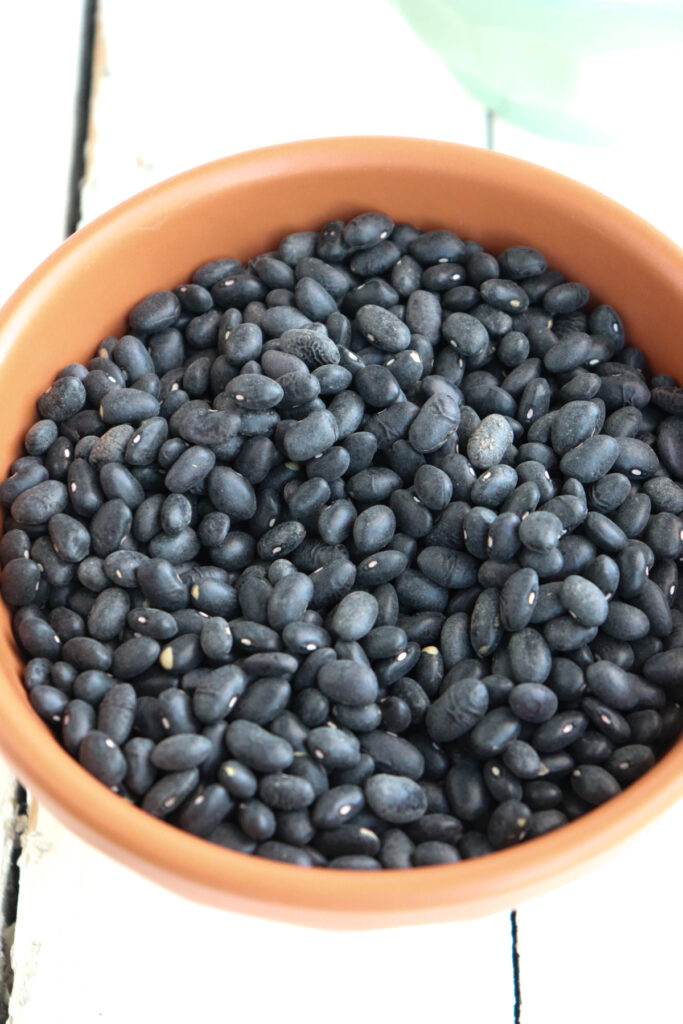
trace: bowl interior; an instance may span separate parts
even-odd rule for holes
[[[245,259],[271,248],[289,231],[319,228],[328,218],[347,218],[364,209],[380,209],[422,228],[445,227],[480,241],[494,253],[513,243],[537,246],[569,278],[588,282],[595,302],[611,302],[623,316],[629,340],[645,349],[655,370],[683,377],[683,346],[672,346],[672,325],[683,320],[683,257],[675,246],[635,216],[591,190],[529,164],[481,150],[421,140],[361,138],[317,141],[258,151],[211,164],[165,182],[121,205],[70,239],[20,288],[0,314],[0,458],[3,473],[19,451],[24,432],[35,416],[35,399],[64,364],[90,359],[102,337],[124,332],[126,310],[149,291],[182,283],[199,263],[225,254]],[[227,852],[160,823],[106,791],[63,751],[29,706],[20,678],[20,660],[12,638],[7,608],[0,608],[0,706],[0,746],[22,779],[45,803],[82,836],[136,869],[198,900],[306,923],[348,927],[451,919],[494,910],[575,874],[672,802],[682,787],[683,746],[679,744],[648,775],[607,805],[556,833],[505,852],[453,866],[374,875],[300,869]]]

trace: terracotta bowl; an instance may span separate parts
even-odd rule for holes
[[[101,337],[122,332],[125,312],[147,292],[181,283],[199,263],[225,254],[246,259],[274,246],[287,231],[318,228],[326,220],[376,208],[426,229],[443,226],[482,241],[494,253],[515,242],[536,246],[569,277],[587,282],[597,302],[610,301],[623,315],[629,339],[646,350],[655,369],[683,377],[683,346],[674,344],[674,325],[683,321],[683,256],[676,246],[635,215],[596,192],[547,170],[495,153],[432,141],[368,137],[310,141],[250,152],[203,166],[160,184],[118,206],[69,239],[21,286],[0,313],[0,458],[3,473],[19,452],[22,435],[35,416],[35,399],[66,362],[89,359]],[[318,927],[361,928],[469,918],[511,906],[587,871],[668,807],[683,793],[683,741],[622,795],[566,827],[513,849],[454,865],[383,873],[304,869],[230,852],[160,822],[109,792],[63,750],[31,708],[21,683],[21,662],[11,635],[9,614],[0,608],[0,749],[23,783],[64,823],[92,845],[158,883],[202,903]]]

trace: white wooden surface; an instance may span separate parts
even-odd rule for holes
[[[61,0],[58,5],[46,0],[38,0],[33,5],[3,4],[0,36],[0,138],[3,144],[0,165],[0,190],[3,197],[0,254],[0,303],[5,299],[27,274],[63,240],[67,218],[80,55],[83,0]],[[0,917],[0,1021],[12,987],[14,924],[7,913],[13,901],[4,899],[15,853],[15,840],[21,837],[27,819],[16,811],[17,782],[0,760],[0,899],[4,900]]]
[[[130,1024],[228,1018],[345,1021],[440,1019],[490,1024],[515,1020],[509,914],[477,922],[353,935],[314,932],[199,908],[144,881],[83,844],[34,803],[26,827],[12,812],[12,778],[6,770],[0,777],[5,859],[16,830],[24,831],[16,925],[7,936],[13,966],[9,1019],[16,1024]],[[342,7],[301,0],[237,3],[100,0],[85,180],[80,201],[86,221],[129,195],[175,172],[227,153],[289,139],[349,133],[422,135],[481,145],[486,140],[486,114],[452,79],[384,0],[347,0]],[[682,814],[676,809],[593,876],[520,908],[517,914],[522,1024],[557,1024],[614,1019],[626,1024],[680,1021],[675,923],[683,908],[678,881]],[[0,300],[60,239],[65,218],[82,7],[80,0],[5,6],[0,46],[0,95],[14,97],[0,109],[2,136],[21,157],[0,164],[0,186],[17,201],[6,204],[0,253]],[[677,166],[671,141],[654,139],[657,186],[652,185],[653,153],[634,142],[617,150],[586,149],[543,140],[496,121],[494,147],[560,170],[614,196],[683,242],[683,211],[677,201]]]

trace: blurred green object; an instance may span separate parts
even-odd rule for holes
[[[683,2],[679,0],[390,0],[424,41],[442,58],[448,68],[477,100],[505,120],[543,136],[581,143],[611,143],[636,130],[647,129],[666,109],[675,114],[681,94],[681,68],[683,64]]]

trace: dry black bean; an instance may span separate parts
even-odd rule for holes
[[[82,740],[78,749],[78,758],[82,766],[107,786],[111,787],[116,785],[122,781],[127,771],[127,764],[126,759],[122,751],[115,741],[104,733],[96,730],[91,730]]]

